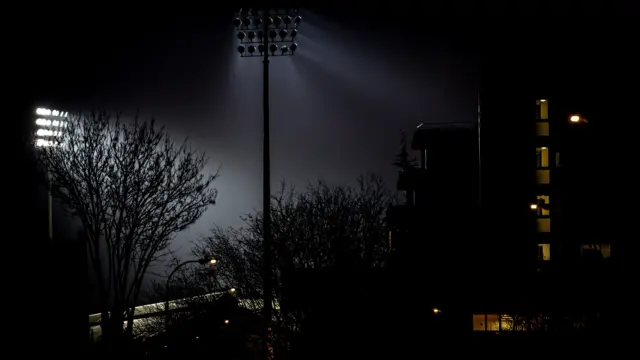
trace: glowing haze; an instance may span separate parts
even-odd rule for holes
[[[320,177],[335,183],[351,183],[363,172],[380,173],[391,187],[395,187],[396,171],[391,164],[397,151],[401,130],[410,130],[422,122],[475,122],[477,91],[473,61],[438,37],[403,40],[398,33],[371,32],[367,29],[357,31],[307,11],[298,35],[298,49],[293,57],[271,58],[272,180],[276,191],[282,179],[299,187]],[[96,63],[83,66],[84,75],[70,76],[64,90],[53,90],[43,95],[53,102],[60,100],[60,107],[74,110],[96,108],[118,109],[130,114],[138,110],[143,118],[155,117],[159,123],[165,124],[177,140],[187,135],[196,147],[206,151],[210,158],[210,171],[216,171],[220,166],[221,176],[215,185],[219,191],[218,202],[190,229],[177,237],[175,245],[183,252],[215,223],[222,225],[239,225],[241,215],[261,207],[262,65],[260,58],[241,58],[236,51],[236,32],[229,15],[228,24],[203,18],[187,19],[137,33],[119,34],[120,40],[106,40],[111,34],[103,39],[114,51],[105,58],[89,59]],[[67,64],[64,71],[49,64],[49,71],[68,72],[78,71]]]

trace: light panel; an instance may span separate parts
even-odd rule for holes
[[[298,8],[291,8],[269,9],[265,10],[259,9],[243,8],[238,11],[234,24],[238,31],[237,36],[240,43],[237,49],[238,53],[243,57],[264,56],[266,50],[269,51],[268,56],[289,56],[294,55],[298,47],[295,41],[298,34],[298,28],[302,21],[302,17],[298,13]],[[268,49],[264,46],[265,41],[270,44]]]
[[[38,116],[35,121],[37,126],[35,144],[36,147],[47,147],[58,146],[60,145],[59,141],[54,139],[63,135],[63,129],[68,127],[68,122],[64,120],[69,114],[68,112],[41,107],[38,107],[35,112]]]
[[[36,110],[36,114],[39,115],[43,116],[62,117],[67,117],[69,112],[65,112],[53,109],[43,108],[37,108]]]

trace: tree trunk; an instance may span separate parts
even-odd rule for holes
[[[109,353],[117,353],[122,347],[124,342],[123,323],[124,317],[122,311],[116,310],[109,312],[102,312],[101,329],[102,327],[102,341],[105,348]]]
[[[135,308],[132,308],[127,311],[127,326],[125,336],[126,334],[126,338],[130,339],[133,338],[133,332],[134,314]]]
[[[110,329],[110,325],[109,312],[105,310],[104,309],[101,313],[101,322],[100,320],[102,342],[108,342],[110,338],[111,333]]]

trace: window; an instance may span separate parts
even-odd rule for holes
[[[537,232],[542,233],[549,233],[550,231],[550,225],[551,219],[549,218],[537,218],[536,221]]]
[[[536,183],[539,184],[550,184],[550,170],[548,169],[538,169],[540,170],[536,170]]]
[[[544,99],[541,99],[536,101],[536,119],[544,120],[548,120],[548,100]]]
[[[536,135],[539,136],[549,136],[549,123],[547,122],[537,122],[536,125]]]
[[[473,331],[489,331],[494,332],[505,331],[509,331],[514,329],[514,320],[511,316],[502,314],[473,314]],[[518,330],[522,330],[524,327],[518,327]]]
[[[497,314],[487,314],[486,317],[486,330],[489,331],[496,331],[496,332],[500,330],[500,316]]]
[[[611,257],[611,248],[610,244],[583,244],[581,249],[583,258],[598,259],[606,259]]]
[[[536,164],[538,168],[548,168],[549,166],[549,149],[546,147],[540,147],[536,148]]]
[[[476,331],[486,331],[486,315],[484,314],[473,314],[473,330]]]
[[[538,195],[537,198],[537,203],[536,212],[538,216],[550,216],[550,197],[547,195]]]
[[[551,254],[550,248],[550,244],[538,244],[538,260],[545,261],[551,260],[550,259],[550,252]]]
[[[555,165],[556,167],[560,167],[561,165],[560,157],[560,153],[558,152],[556,152],[555,155]]]

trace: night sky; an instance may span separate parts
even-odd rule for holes
[[[514,9],[508,14],[486,9],[481,13],[472,8],[419,10],[415,7],[398,6],[394,9],[379,7],[372,9],[303,8],[304,19],[298,40],[299,49],[294,57],[271,59],[272,180],[275,188],[282,178],[300,187],[320,177],[335,183],[352,183],[361,172],[380,173],[392,188],[395,184],[396,171],[391,164],[397,149],[401,130],[409,131],[421,122],[475,122],[481,72],[505,62],[500,54],[519,53],[536,68],[534,53],[536,32],[549,34],[555,52],[538,63],[548,63],[554,58],[562,70],[563,81],[587,78],[580,83],[581,92],[598,87],[593,82],[608,78],[602,68],[610,68],[620,55],[610,50],[628,51],[626,28],[613,39],[613,30],[591,12],[579,22],[588,29],[575,28],[569,10],[561,9],[544,18],[530,10]],[[261,132],[261,60],[240,58],[235,50],[237,43],[231,10],[206,13],[193,8],[187,11],[160,9],[152,15],[114,11],[78,17],[47,26],[51,13],[36,14],[31,18],[36,30],[32,36],[38,47],[22,41],[18,44],[33,66],[24,76],[25,82],[43,85],[29,89],[25,108],[41,105],[73,111],[100,108],[133,114],[137,109],[144,118],[154,117],[178,139],[186,136],[210,156],[210,171],[221,167],[218,202],[191,230],[179,235],[176,244],[182,249],[213,225],[240,225],[239,216],[261,206]],[[578,52],[583,56],[578,67],[566,59]],[[599,32],[605,39],[591,36]],[[590,69],[589,77],[582,76]]]

